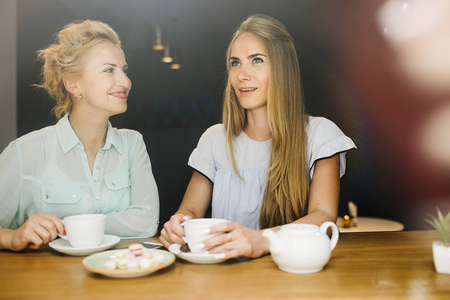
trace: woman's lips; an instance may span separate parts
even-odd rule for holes
[[[114,93],[110,93],[110,95],[118,98],[123,100],[127,100],[128,96],[127,96],[126,92],[112,92]]]
[[[250,93],[258,89],[256,88],[249,87],[247,88],[239,88],[240,93],[245,94]]]

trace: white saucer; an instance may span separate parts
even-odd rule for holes
[[[70,245],[69,241],[61,238],[53,241],[49,243],[50,247],[59,252],[75,256],[85,256],[90,254],[108,249],[116,245],[120,241],[119,237],[112,235],[105,235],[102,242],[99,246],[92,247],[74,248]]]
[[[224,259],[222,254],[210,254],[208,253],[194,254],[189,251],[186,252],[181,250],[181,244],[176,244],[176,243],[171,245],[171,246],[167,249],[178,257],[189,262],[201,264],[208,264],[219,263],[224,261],[227,259]]]
[[[104,269],[104,263],[108,260],[118,252],[124,250],[111,250],[94,254],[91,255],[83,259],[82,263],[84,268],[92,272],[106,276],[110,277],[119,278],[125,278],[138,277],[147,275],[156,271],[167,267],[174,263],[175,257],[173,254],[163,250],[153,249],[149,251],[158,252],[164,256],[164,262],[159,265],[143,269],[123,270],[108,270]]]

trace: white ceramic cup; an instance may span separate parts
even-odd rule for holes
[[[64,239],[68,240],[72,247],[76,248],[80,248],[93,247],[100,245],[104,237],[105,231],[106,216],[102,214],[84,214],[82,215],[77,215],[65,217],[63,221],[65,227],[66,235],[64,236],[59,235]]]
[[[196,219],[192,219],[185,221],[180,225],[184,227],[185,233],[185,237],[182,238],[188,245],[192,254],[199,254],[207,251],[211,248],[204,248],[198,249],[198,246],[208,239],[215,236],[219,235],[224,233],[209,234],[209,227],[222,223],[229,222],[225,219],[207,218],[200,218]]]

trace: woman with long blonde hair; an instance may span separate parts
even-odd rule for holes
[[[241,256],[258,257],[268,252],[268,243],[262,235],[262,229],[271,228],[276,230],[282,225],[293,222],[308,223],[319,225],[326,221],[337,221],[340,178],[345,172],[345,153],[356,145],[333,123],[325,118],[306,116],[302,97],[298,59],[291,37],[283,24],[271,17],[263,15],[253,15],[243,22],[234,34],[227,52],[228,80],[224,95],[223,123],[211,127],[204,133],[189,159],[189,165],[194,168],[194,173],[179,209],[165,225],[161,233],[161,241],[167,248],[173,243],[185,243],[182,238],[184,231],[180,225],[185,219],[203,217],[211,203],[212,217],[226,219],[230,222],[211,227],[211,233],[227,232],[208,240],[197,247],[212,248],[208,253],[219,254],[226,258]]]

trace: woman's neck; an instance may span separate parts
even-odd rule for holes
[[[266,141],[272,137],[269,126],[267,111],[267,109],[263,109],[256,111],[247,111],[247,123],[244,130],[247,135],[252,139],[258,141]]]
[[[69,118],[69,121],[74,131],[81,142],[84,146],[86,151],[97,153],[104,145],[106,141],[106,135],[108,123],[108,119],[103,119],[92,117],[92,115],[79,113],[73,110]]]

